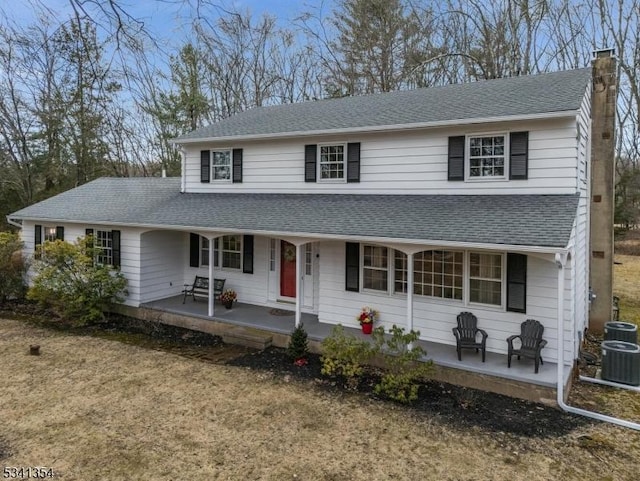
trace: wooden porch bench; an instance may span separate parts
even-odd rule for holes
[[[201,297],[208,298],[209,292],[209,277],[195,276],[193,284],[185,284],[183,291],[183,304],[185,304],[187,296],[191,295],[194,301],[196,301],[196,296]],[[220,279],[214,278],[213,292],[214,296],[214,300],[222,294],[224,287],[225,279]]]

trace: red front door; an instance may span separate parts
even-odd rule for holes
[[[280,285],[280,296],[296,298],[296,247],[292,244],[282,240],[281,245]]]

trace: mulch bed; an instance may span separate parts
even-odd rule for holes
[[[539,404],[502,395],[435,381],[427,381],[420,386],[418,400],[406,408],[417,414],[433,416],[449,425],[465,430],[476,427],[493,432],[507,433],[527,437],[555,437],[564,435],[591,422],[585,418],[565,413],[557,409]],[[303,381],[311,381],[319,386],[329,390],[353,390],[342,378],[329,378],[320,374],[321,364],[319,355],[309,354],[307,366],[295,366],[284,350],[272,347],[263,351],[250,353],[232,360],[228,364],[260,371],[268,371],[276,375],[284,377],[288,376]],[[380,375],[374,370],[365,372],[354,391],[373,398],[377,398],[373,389]],[[392,402],[381,399],[380,402]]]

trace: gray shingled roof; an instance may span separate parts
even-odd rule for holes
[[[470,122],[474,119],[480,119],[530,115],[578,110],[591,76],[591,69],[586,68],[575,70],[421,89],[369,95],[256,108],[244,112],[179,137],[176,142],[204,139],[235,137],[257,137],[282,134],[301,135],[317,132],[388,127],[401,125],[437,123],[451,121]]]
[[[101,178],[16,212],[9,217],[20,219],[69,221],[82,223],[156,226],[181,229],[231,229],[256,233],[262,232],[381,237],[414,240],[460,242],[553,247],[567,247],[577,207],[577,195],[390,195],[199,193],[183,194],[179,192],[180,178]]]

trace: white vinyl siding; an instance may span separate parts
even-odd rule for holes
[[[141,282],[140,299],[142,303],[180,294],[184,285],[183,272],[184,268],[183,261],[184,256],[188,249],[188,244],[185,240],[185,233],[169,231],[150,231],[142,234],[140,247],[141,271]],[[192,283],[193,279],[188,282]]]
[[[404,132],[349,135],[313,138],[267,140],[238,143],[238,147],[243,149],[243,180],[242,184],[222,183],[201,184],[200,179],[200,150],[215,148],[215,144],[186,144],[186,192],[317,193],[420,194],[572,194],[576,192],[576,119],[553,119],[555,120],[503,123],[483,126],[455,127]],[[447,179],[448,136],[516,131],[529,131],[528,180],[489,182],[469,182],[451,183]],[[360,183],[304,182],[305,144],[321,145],[328,142],[336,143],[360,142]]]
[[[539,320],[545,327],[544,338],[549,342],[543,353],[544,360],[554,361],[557,357],[557,268],[552,255],[529,255],[527,275],[527,313],[507,312],[504,308],[478,304],[465,304],[459,300],[439,299],[423,296],[414,296],[413,313],[414,328],[421,332],[420,339],[456,346],[451,328],[455,327],[456,317],[461,311],[469,310],[478,317],[480,326],[488,332],[487,349],[492,352],[506,354],[507,348],[506,337],[519,333],[521,323],[530,317]],[[394,324],[404,327],[406,320],[406,296],[372,291],[351,292],[344,289],[345,281],[344,275],[345,243],[337,241],[320,242],[320,280],[318,314],[320,322],[358,327],[355,317],[361,307],[367,305],[381,312],[376,326],[384,326],[387,330]],[[573,271],[568,267],[565,295],[565,355],[567,359],[572,359],[570,279]]]

